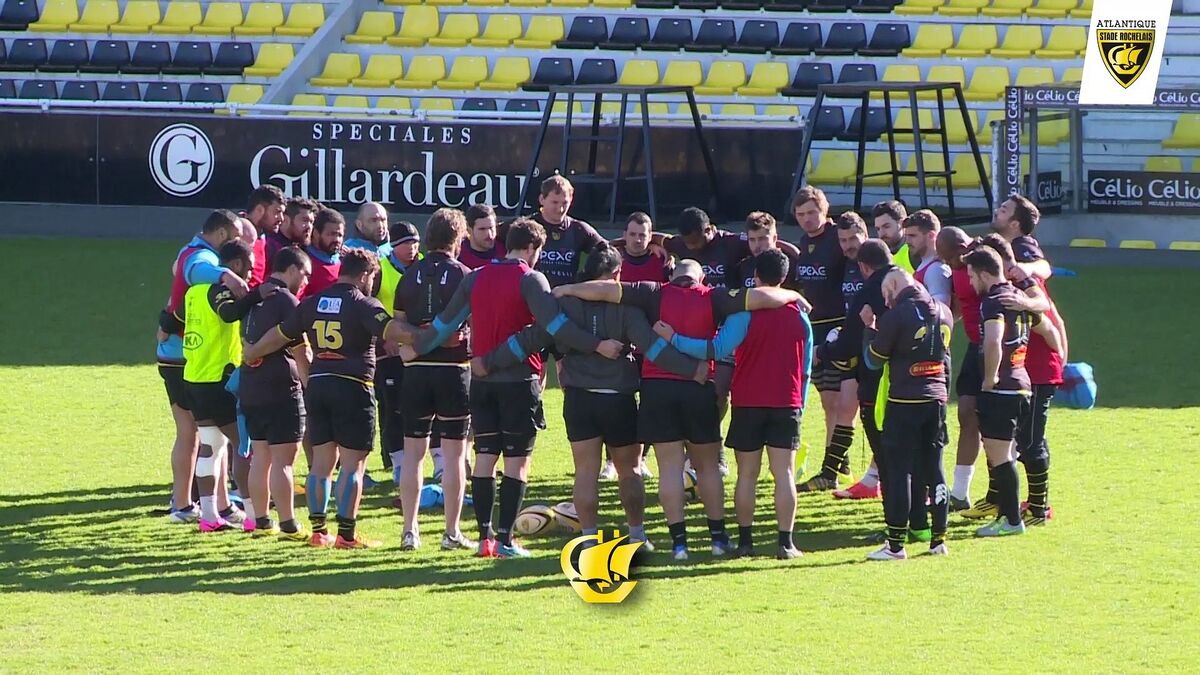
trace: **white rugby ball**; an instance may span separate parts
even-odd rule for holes
[[[526,507],[519,513],[514,524],[514,528],[517,534],[524,536],[531,536],[543,533],[556,521],[553,510],[549,506],[542,504],[535,504]]]
[[[562,502],[553,507],[552,511],[555,519],[560,528],[570,532],[577,533],[582,531],[581,524],[574,505],[572,502]]]

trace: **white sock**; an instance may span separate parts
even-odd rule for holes
[[[214,522],[218,519],[219,515],[216,509],[215,502],[215,496],[201,496],[200,500],[201,518],[210,522]]]
[[[876,465],[872,463],[862,477],[860,481],[866,488],[873,488],[879,485],[879,474]]]
[[[433,463],[433,468],[434,474],[441,473],[444,469],[444,456],[440,447],[431,448],[431,452]]]
[[[400,482],[401,469],[404,450],[397,450],[389,453],[392,463],[392,469],[394,482],[398,486]]]
[[[243,510],[247,519],[253,522],[256,517],[256,514],[252,500],[243,497]]]
[[[956,465],[954,472],[954,484],[950,494],[957,499],[963,500],[968,499],[970,490],[970,484],[976,467],[973,465]]]

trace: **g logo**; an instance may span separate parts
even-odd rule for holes
[[[196,194],[207,185],[213,173],[214,155],[212,144],[206,135],[197,127],[187,124],[174,124],[163,129],[155,138],[150,147],[148,160],[151,174],[160,188],[173,196],[186,197]]]

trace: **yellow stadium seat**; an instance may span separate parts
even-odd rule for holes
[[[150,27],[158,23],[162,19],[157,0],[131,0],[125,6],[124,13],[118,22],[109,27],[109,31],[114,34],[138,34],[150,32]]]
[[[993,0],[991,5],[982,9],[981,12],[984,16],[999,17],[1018,17],[1022,15],[1025,10],[1033,5],[1033,0]]]
[[[975,128],[976,136],[981,144],[991,139],[991,123],[994,122],[998,125],[1003,123],[1004,116],[1004,112],[1000,110],[987,111],[986,115],[982,116]]]
[[[283,24],[284,16],[282,4],[277,2],[257,2],[250,4],[243,24],[233,28],[234,35],[268,36],[273,34],[274,30]]]
[[[500,57],[495,60],[491,76],[485,80],[479,83],[479,89],[487,91],[513,91],[517,89],[524,83],[531,79],[531,70],[528,58],[524,57]]]
[[[744,64],[739,61],[715,61],[710,65],[707,77],[701,86],[695,87],[695,93],[701,95],[730,95],[738,88],[746,84],[746,76]]]
[[[558,116],[565,116],[567,111],[567,104],[564,96],[564,98],[557,99],[552,108],[552,114]],[[571,107],[572,116],[574,117],[584,113],[584,108],[582,102],[576,99]]]
[[[895,111],[892,122],[893,129],[914,129],[911,108],[906,106]],[[933,119],[933,111],[928,108],[919,108],[918,113],[918,129],[924,131],[936,128]],[[894,137],[896,143],[906,145],[913,143],[913,135],[909,132],[895,132]],[[929,138],[928,134],[923,134],[923,140]]]
[[[1007,29],[1002,44],[990,52],[993,57],[1006,58],[1028,58],[1033,51],[1041,49],[1044,45],[1041,25],[1010,25]]]
[[[1182,159],[1175,156],[1159,156],[1155,157],[1148,157],[1145,162],[1144,170],[1148,172],[1169,172],[1182,173],[1184,169]]]
[[[954,43],[953,26],[946,24],[923,24],[919,28],[911,46],[902,51],[902,55],[906,57],[940,57],[946,49],[952,47]]]
[[[927,188],[940,189],[945,183],[944,176],[931,176],[930,172],[945,171],[945,163],[941,153],[924,152],[923,170],[926,172],[925,181]],[[919,179],[915,176],[900,176],[900,183],[901,187],[919,187]],[[906,162],[904,171],[917,172],[916,153],[910,153]]]
[[[297,94],[292,97],[291,106],[322,107],[326,105],[326,100],[324,95],[320,94]],[[321,115],[325,113],[319,113],[300,111],[292,111],[287,114],[290,116],[310,116]]]
[[[522,35],[522,23],[519,15],[509,14],[493,14],[489,18],[482,34],[471,40],[471,46],[500,48],[507,47]]]
[[[548,16],[536,15],[531,18],[523,38],[513,40],[513,47],[528,49],[548,49],[556,42],[564,37],[564,24],[561,16]]]
[[[1010,77],[1008,69],[1003,66],[977,66],[973,71],[969,86],[964,91],[964,95],[967,100],[974,101],[997,101],[1002,97],[1006,87],[1010,85]]]
[[[697,112],[702,116],[707,116],[711,117],[713,114],[713,109],[711,104],[707,103],[696,103]],[[685,103],[682,103],[677,105],[676,114],[690,114],[689,106]]]
[[[973,154],[968,152],[955,155],[952,165],[952,170],[954,171],[953,180],[955,190],[968,190],[980,188],[980,178]],[[981,158],[983,163],[985,180],[990,184],[990,166],[991,158],[989,153],[981,153]]]
[[[770,104],[765,107],[764,114],[768,116],[779,117],[797,117],[801,114],[798,106],[781,104]]]
[[[346,35],[344,39],[347,43],[358,44],[380,44],[396,33],[395,13],[390,11],[365,11],[360,18],[357,29],[353,34]]]
[[[542,7],[547,4],[547,0],[509,0],[508,5],[515,7]]]
[[[488,79],[488,67],[487,58],[480,56],[457,56],[454,60],[450,70],[446,78],[438,82],[436,86],[441,89],[460,90],[475,90],[481,81]]]
[[[986,7],[990,2],[990,0],[948,0],[946,5],[938,8],[939,14],[951,16],[976,16],[981,8]]]
[[[663,74],[662,84],[676,86],[696,86],[700,84],[703,77],[701,64],[697,61],[670,60]]]
[[[1071,82],[1078,83],[1082,81],[1082,67],[1070,67],[1066,69],[1061,80],[1063,82]]]
[[[904,64],[891,64],[886,67],[884,71],[882,80],[886,82],[919,82],[923,79],[921,75],[919,66]]]
[[[963,90],[967,89],[965,83],[966,79],[964,67],[960,66],[939,65],[931,67],[926,78],[926,82],[958,82]],[[932,91],[918,92],[918,100],[936,100],[938,92]],[[953,100],[953,94],[948,90],[943,90],[942,95],[946,101]]]
[[[162,20],[159,24],[151,26],[151,32],[172,34],[181,33],[189,33],[202,21],[202,10],[199,3],[192,0],[171,0],[168,4]]]
[[[208,5],[203,22],[193,28],[193,33],[207,35],[231,35],[233,28],[242,24],[244,20],[242,8],[238,2],[213,2]]]
[[[1105,240],[1092,238],[1075,238],[1070,241],[1070,246],[1078,248],[1106,248],[1107,244]]]
[[[721,111],[721,115],[731,116],[735,115],[742,116],[756,115],[757,111],[756,106],[752,104],[736,103],[722,104]]]
[[[895,7],[893,11],[897,14],[906,15],[931,15],[935,10],[943,5],[944,0],[905,0],[903,3]]]
[[[325,21],[324,5],[317,3],[299,3],[291,5],[286,22],[275,30],[276,36],[297,36],[304,37],[311,36]]]
[[[1186,251],[1200,251],[1200,242],[1192,241],[1176,241],[1169,244],[1169,250]]]
[[[1048,67],[1024,67],[1019,70],[1016,79],[1015,85],[1022,87],[1053,83],[1056,80],[1052,69]]]
[[[619,101],[606,101],[601,104],[601,115],[619,115],[622,109]],[[629,107],[631,112],[626,116],[632,115],[632,102]]]
[[[344,108],[365,109],[370,107],[368,97],[360,95],[337,95],[333,101],[332,106],[336,108]]]
[[[47,0],[38,21],[28,25],[27,30],[34,32],[65,32],[68,25],[79,22],[80,16],[76,0]]]
[[[466,4],[469,6],[478,7],[495,7],[504,5],[504,0],[466,0]]]
[[[1035,56],[1039,58],[1075,58],[1086,50],[1088,31],[1086,26],[1075,26],[1057,25],[1052,27],[1045,47],[1036,51]]]
[[[431,37],[427,42],[432,47],[464,47],[474,38],[479,37],[480,29],[478,16],[474,14],[455,13],[447,16],[441,30],[436,37]]]
[[[423,0],[384,0],[384,5],[395,6],[404,6],[419,5],[423,4]]]
[[[947,142],[956,145],[965,145],[969,142],[966,123],[965,125],[962,113],[956,109],[952,109],[948,106],[945,112],[945,117],[947,137]],[[973,127],[976,116],[974,112],[967,110],[967,116]],[[936,138],[931,136],[931,139],[936,140]]]
[[[243,75],[248,76],[275,77],[290,65],[295,56],[294,45],[286,43],[278,44],[273,43],[260,46],[253,65],[243,70]]]
[[[1078,4],[1078,0],[1038,0],[1034,7],[1026,10],[1026,15],[1031,17],[1048,18],[1066,18],[1071,10],[1076,8]]]
[[[1090,18],[1093,7],[1093,0],[1082,0],[1080,6],[1070,11],[1070,18]]]
[[[73,32],[96,33],[106,33],[112,25],[119,21],[119,7],[116,0],[88,0],[85,5],[79,21],[68,26],[68,31]]]
[[[1194,113],[1186,113],[1180,115],[1170,136],[1161,143],[1164,148],[1200,148],[1200,114]]]
[[[435,82],[446,78],[445,59],[439,55],[421,55],[413,58],[410,63],[408,70],[404,77],[396,80],[395,85],[398,87],[418,89],[429,89],[433,87]]]
[[[332,53],[327,57],[324,68],[321,74],[311,79],[311,84],[315,86],[328,87],[346,87],[352,79],[360,76],[362,69],[360,57],[357,53]]]
[[[375,109],[390,110],[394,111],[399,110],[413,110],[412,100],[408,97],[384,96],[378,98],[375,104]]]
[[[957,44],[953,47],[945,50],[945,55],[949,57],[983,57],[991,50],[998,46],[998,34],[994,24],[970,24],[964,26],[959,36]]]
[[[634,6],[632,0],[592,0],[592,4],[597,7],[620,8],[626,8]]]
[[[656,61],[647,59],[632,59],[625,62],[622,68],[618,84],[628,86],[649,86],[658,84],[660,80],[659,68]]]
[[[1119,249],[1155,250],[1157,246],[1155,242],[1151,240],[1124,240],[1119,243]]]
[[[227,103],[247,104],[247,105],[257,103],[261,98],[264,93],[264,86],[256,84],[246,84],[238,83],[230,86],[227,93],[226,100]]]
[[[401,25],[397,35],[387,38],[388,44],[395,46],[409,46],[416,47],[423,46],[429,38],[436,36],[440,27],[440,18],[438,9],[431,6],[418,5],[405,8],[401,21]]]
[[[1038,132],[1039,144],[1050,145],[1057,145],[1069,140],[1069,120],[1065,119],[1056,119],[1054,120],[1040,121],[1038,125]]]
[[[878,187],[891,185],[891,178],[890,173],[892,169],[888,152],[882,152],[870,151],[865,154],[863,163],[864,185]],[[847,178],[847,183],[853,185],[856,179],[856,175],[852,175]],[[884,174],[873,176],[868,174]]]
[[[806,177],[808,183],[814,185],[832,185],[841,186],[847,184],[856,174],[856,155],[849,150],[833,150],[827,149],[821,151],[814,168]]]
[[[592,0],[549,0],[550,5],[557,8],[562,7],[580,8],[589,6]]]
[[[351,84],[356,87],[381,88],[388,88],[392,86],[393,81],[403,76],[403,57],[399,54],[373,54],[369,56],[365,69],[360,76],[351,79]]]
[[[737,88],[737,94],[745,96],[774,96],[791,81],[787,63],[775,61],[777,62],[758,62],[753,68],[748,82],[743,86]]]
[[[669,104],[663,102],[649,102],[647,108],[648,115],[665,115],[670,114]],[[634,114],[640,115],[642,111],[641,103],[635,103],[633,107]]]

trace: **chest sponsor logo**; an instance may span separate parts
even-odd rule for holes
[[[323,314],[337,314],[341,312],[342,302],[342,298],[327,297],[323,297],[318,301],[317,312]]]
[[[194,350],[200,348],[204,342],[203,338],[198,332],[186,332],[183,338],[183,345],[185,350]]]
[[[545,263],[556,264],[573,264],[575,257],[575,251],[557,251],[543,250],[538,261]]]
[[[915,377],[930,377],[939,376],[944,373],[944,363],[937,361],[926,361],[914,363],[910,366],[909,371],[910,376]]]
[[[824,279],[827,275],[827,268],[823,265],[797,265],[797,277],[803,279]]]

